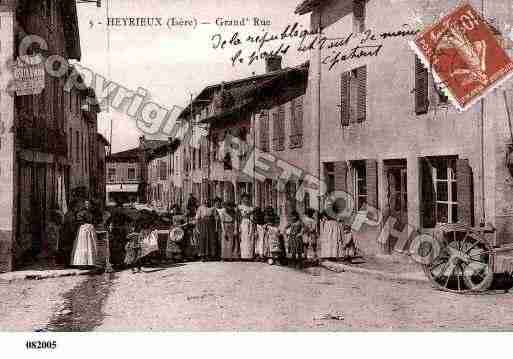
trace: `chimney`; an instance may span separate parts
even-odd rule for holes
[[[282,69],[281,65],[282,61],[282,57],[277,55],[271,55],[266,57],[266,73],[277,71]]]

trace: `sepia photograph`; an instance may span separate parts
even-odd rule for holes
[[[270,344],[276,335],[294,332],[302,335],[284,345],[299,348],[316,334],[337,333],[339,340],[350,341],[351,333],[382,333],[421,332],[426,335],[451,332],[510,332],[513,328],[513,186],[513,2],[507,0],[164,0],[0,0],[0,342],[18,334],[20,353],[56,352],[66,341],[58,335],[91,332],[115,336],[126,343],[138,333],[166,333],[157,342],[174,339],[173,333],[266,333]],[[262,347],[262,338],[255,337],[239,355],[253,346],[265,356],[274,349]],[[469,345],[481,346],[468,334]]]

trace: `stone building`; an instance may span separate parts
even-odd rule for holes
[[[191,141],[182,144],[176,152],[182,156],[183,174],[181,181],[185,196],[191,193],[199,200],[217,197],[239,203],[242,194],[249,194],[255,205],[260,207],[273,206],[279,214],[290,212],[295,192],[300,186],[301,176],[284,179],[279,169],[275,168],[267,173],[257,175],[255,145],[260,153],[265,153],[305,172],[309,164],[309,123],[304,117],[307,101],[306,94],[308,71],[308,63],[294,68],[281,68],[281,57],[269,57],[266,64],[266,73],[206,87],[178,117],[183,121],[192,118],[193,126]],[[310,204],[300,203],[296,208],[301,211]],[[187,202],[187,198],[183,198],[182,204]],[[285,222],[287,216],[281,216]]]
[[[171,206],[175,204],[175,195],[173,184],[172,174],[174,155],[178,143],[172,139],[169,139],[169,141],[157,147],[146,150],[146,163],[148,176],[147,193],[147,202],[157,209],[163,211],[169,210]]]
[[[399,231],[406,223],[422,232],[430,232],[437,222],[451,223],[460,222],[477,225],[484,220],[497,228],[493,240],[496,245],[511,243],[513,226],[513,180],[505,162],[513,140],[508,129],[508,105],[511,113],[513,95],[509,90],[504,97],[504,87],[496,90],[464,113],[458,113],[438,89],[427,69],[422,65],[408,45],[411,35],[387,36],[400,30],[416,30],[419,19],[428,23],[457,5],[457,1],[430,2],[422,0],[403,1],[353,0],[305,0],[297,7],[296,14],[310,14],[312,29],[321,30],[324,37],[349,39],[344,47],[329,47],[329,39],[321,49],[317,46],[311,51],[308,95],[311,103],[311,118],[314,133],[319,131],[321,140],[313,144],[311,167],[315,172],[319,166],[330,191],[344,191],[352,195],[354,211],[366,211],[369,205],[380,210],[387,217],[394,217]],[[379,247],[376,240],[382,226],[365,226],[358,234],[362,247],[369,253],[383,252],[390,253],[397,238],[391,238]],[[473,6],[498,23],[512,23],[513,11],[505,2],[469,1]],[[372,54],[357,56],[350,56],[351,49],[363,44],[370,47]]]
[[[28,90],[21,92],[18,82],[16,92],[10,92],[8,71],[2,71],[0,105],[1,114],[0,123],[1,130],[0,157],[1,161],[0,176],[0,209],[0,271],[9,271],[35,262],[39,265],[50,265],[48,258],[54,255],[58,245],[49,234],[49,222],[55,219],[54,212],[67,213],[72,187],[76,183],[85,184],[87,189],[93,184],[88,178],[94,176],[99,182],[105,171],[97,173],[97,163],[100,156],[97,144],[97,118],[98,108],[94,106],[84,108],[80,101],[95,98],[91,89],[69,92],[64,86],[73,69],[69,64],[69,60],[80,60],[81,52],[75,1],[51,0],[39,2],[25,0],[17,1],[9,0],[0,2],[0,57],[3,64],[14,63],[21,67],[22,59],[27,67],[27,59],[40,59],[43,65],[51,64],[53,72],[43,71],[44,75],[31,77],[22,81],[22,85],[41,85],[42,91]],[[72,123],[73,131],[77,122],[82,126],[80,147],[81,163],[71,161],[72,152],[69,147],[75,149],[68,125]],[[83,165],[84,171],[77,175],[78,166]],[[49,58],[66,60],[50,63]],[[77,115],[74,119],[70,117],[71,110]],[[85,192],[86,197],[97,192]],[[31,45],[23,51],[25,44]]]

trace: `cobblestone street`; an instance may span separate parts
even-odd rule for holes
[[[311,268],[303,271],[257,263],[191,263],[164,268],[145,268],[146,273],[132,274],[129,270],[111,275],[85,276],[32,281],[18,281],[0,286],[0,329],[6,331],[22,330],[29,331],[40,329],[78,331],[92,330],[107,331],[236,330],[267,330],[271,331],[304,330],[497,330],[501,329],[510,330],[513,326],[513,314],[509,308],[513,305],[513,295],[504,293],[478,295],[459,295],[435,291],[428,284],[382,280],[351,273],[335,273],[319,268]]]

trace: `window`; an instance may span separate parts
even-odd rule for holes
[[[303,96],[296,98],[291,101],[291,126],[290,145],[290,149],[302,147],[303,133]]]
[[[285,109],[283,105],[278,107],[278,111],[273,113],[273,128],[274,132],[273,141],[273,149],[276,151],[284,151],[285,133]]]
[[[332,193],[335,189],[335,167],[333,162],[328,162],[324,164],[324,168],[327,193]]]
[[[73,161],[73,134],[71,126],[69,129],[69,136],[68,134],[69,140],[69,150],[68,154],[70,162],[71,161]]]
[[[353,32],[356,33],[361,33],[365,31],[365,20],[366,0],[353,0]]]
[[[76,148],[76,162],[78,163],[80,160],[80,144],[79,131],[76,131],[76,140],[75,144]]]
[[[353,169],[353,179],[354,183],[353,185],[354,189],[355,207],[359,210],[364,208],[367,203],[367,195],[366,166],[365,161],[356,161],[352,163]]]
[[[440,159],[432,162],[432,173],[435,192],[436,204],[435,212],[437,222],[442,223],[453,223],[457,222],[457,211],[458,207],[457,196],[456,167],[456,161],[453,159]]]
[[[341,121],[342,126],[349,126],[351,123],[362,122],[366,121],[367,91],[367,72],[366,65],[341,74],[341,93],[340,95]]]
[[[431,157],[422,159],[422,175],[421,179],[422,189],[422,226],[425,228],[432,228],[438,223],[455,223],[459,221],[465,222],[471,224],[473,220],[473,206],[472,171],[466,160],[459,160],[455,157]]]
[[[167,163],[164,161],[159,161],[159,177],[161,181],[167,180]]]
[[[267,111],[263,111],[260,116],[260,146],[262,151],[267,152],[269,151],[269,112]]]
[[[111,182],[115,182],[116,178],[116,169],[114,168],[108,168],[108,180]]]
[[[130,181],[136,180],[136,169],[132,167],[128,168],[128,180],[132,180]]]

